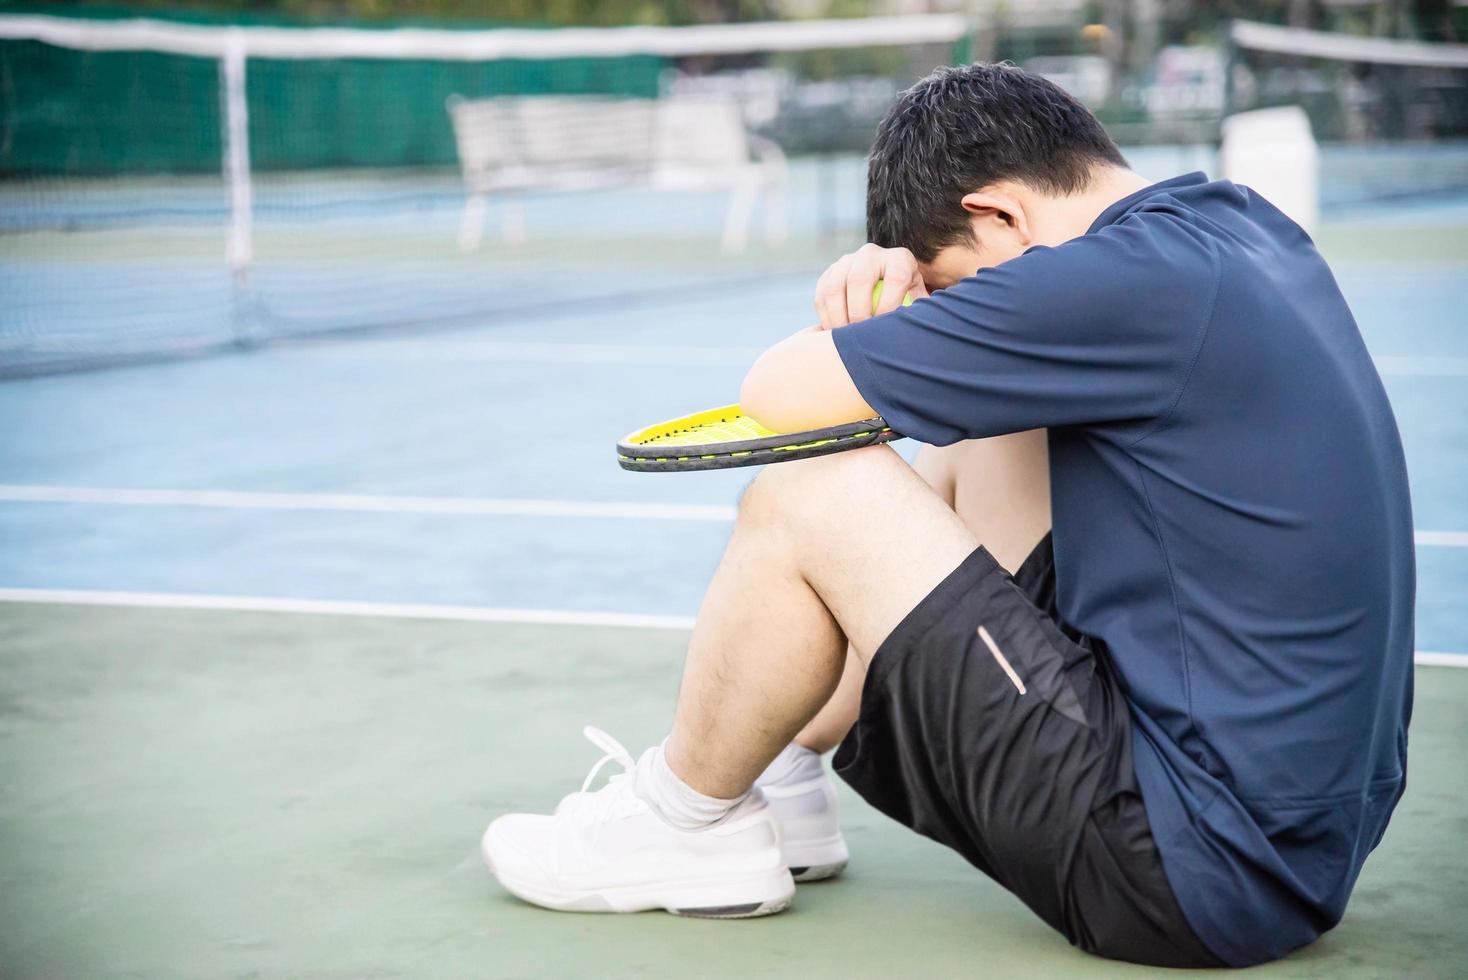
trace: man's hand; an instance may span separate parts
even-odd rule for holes
[[[915,299],[929,295],[913,254],[905,248],[885,248],[869,243],[832,264],[818,280],[814,304],[822,331],[866,320],[873,315],[872,294],[877,282],[885,280],[884,289],[875,313],[886,313],[898,308],[905,294],[910,293]]]

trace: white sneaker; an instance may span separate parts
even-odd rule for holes
[[[796,882],[818,881],[839,875],[849,861],[849,852],[839,826],[835,787],[829,775],[823,769],[818,776],[798,782],[764,784],[760,787],[781,825],[784,860]]]
[[[595,765],[579,792],[565,796],[552,815],[510,814],[493,821],[482,838],[483,859],[504,888],[523,900],[549,909],[590,912],[633,912],[660,908],[681,915],[721,918],[755,917],[780,912],[791,904],[795,888],[780,851],[779,824],[759,791],[755,791],[715,825],[688,833],[672,827],[633,791],[636,764],[620,744],[598,729],[586,727],[585,735],[607,754]],[[626,769],[598,791],[587,790],[604,763],[615,760]]]

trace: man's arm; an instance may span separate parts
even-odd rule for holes
[[[877,415],[858,391],[836,349],[830,331],[811,326],[770,348],[759,358],[747,374],[741,387],[740,403],[744,412],[771,430],[778,432],[794,432],[867,419]]]
[[[814,302],[820,325],[806,329],[765,352],[747,375],[740,394],[743,411],[775,432],[800,431],[867,419],[878,415],[857,390],[828,332],[898,308],[904,294],[920,298],[929,295],[915,258],[906,248],[883,248],[870,243],[834,262],[819,279]],[[878,281],[888,285],[874,310],[870,298]]]

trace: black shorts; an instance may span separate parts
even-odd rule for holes
[[[1074,945],[1101,956],[1150,965],[1198,967],[1223,965],[1198,941],[1175,900],[1150,829],[1133,767],[1127,707],[1102,644],[1065,627],[1056,613],[1053,551],[1048,536],[1012,578],[980,547],[910,613],[878,649],[865,682],[858,721],[835,755],[835,770],[867,801],[890,817],[955,850],[1019,898]]]

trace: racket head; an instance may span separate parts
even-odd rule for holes
[[[722,469],[809,458],[890,441],[900,438],[881,417],[797,433],[775,433],[748,416],[735,404],[701,411],[636,430],[618,442],[618,462],[627,471],[670,472]]]

